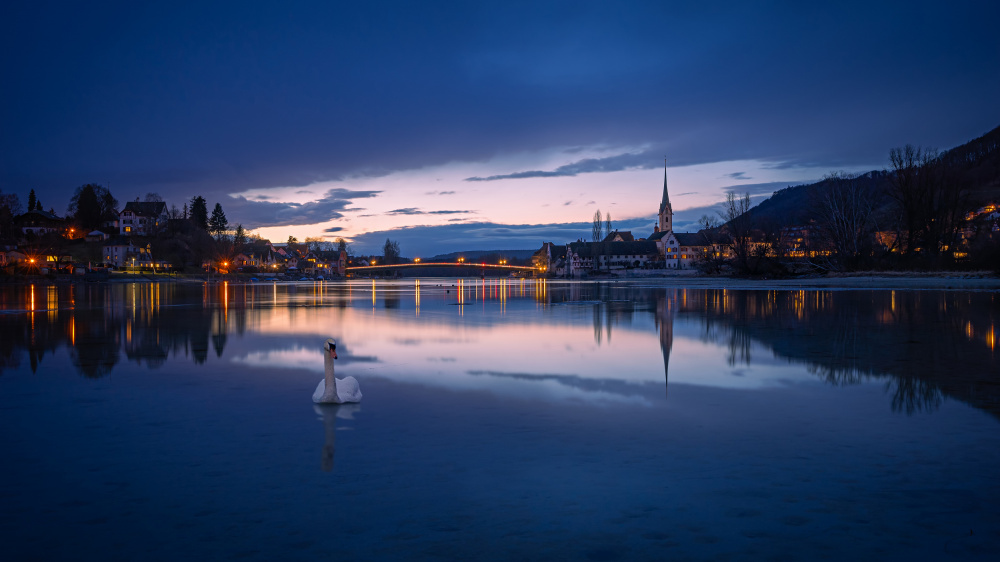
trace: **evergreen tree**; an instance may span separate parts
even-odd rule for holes
[[[37,201],[36,192],[32,188],[29,193],[27,205],[27,211],[30,212],[35,210],[35,206]]]
[[[222,208],[220,203],[216,203],[209,221],[209,230],[219,238],[228,228],[228,221]]]
[[[118,213],[117,208],[118,202],[105,187],[97,184],[87,184],[77,188],[70,201],[67,211],[82,228],[86,230],[99,229],[105,221],[114,220]]]
[[[242,224],[238,224],[234,232],[233,241],[235,249],[238,252],[242,251],[242,247],[246,244],[247,240],[247,233]]]
[[[193,198],[190,205],[190,219],[195,226],[203,230],[208,230],[208,213],[206,200],[200,195]]]

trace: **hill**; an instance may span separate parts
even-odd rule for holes
[[[473,250],[475,251],[454,252],[438,255],[425,259],[425,261],[432,262],[448,262],[455,261],[458,257],[463,257],[467,260],[472,261],[485,256],[502,256],[508,259],[525,260],[530,258],[536,250]]]
[[[943,152],[940,156],[942,163],[957,173],[956,177],[967,185],[971,201],[977,205],[1000,200],[1000,126],[984,135],[967,143]],[[805,224],[815,216],[815,206],[820,194],[828,186],[829,180],[824,180],[816,183],[789,187],[775,192],[772,196],[751,209],[749,213],[757,224],[775,226]],[[891,172],[884,170],[874,170],[862,175],[862,180],[869,183],[870,187],[884,194],[888,191]]]

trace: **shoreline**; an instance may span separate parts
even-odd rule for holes
[[[549,282],[633,284],[653,284],[662,286],[701,289],[769,290],[871,289],[890,290],[981,290],[1000,291],[1000,277],[987,272],[861,272],[790,278],[760,279],[702,275],[692,270],[665,275],[610,278],[575,279],[548,278]],[[41,277],[31,279],[11,278],[0,280],[0,287],[39,284],[45,285],[123,283],[162,283],[203,284],[209,281],[203,275],[185,275],[148,277],[140,275],[96,281],[70,277],[52,279]],[[248,279],[226,279],[212,278],[211,283],[229,282],[239,284],[249,284]],[[416,280],[420,277],[403,277],[393,281]],[[328,283],[337,283],[345,280],[325,280]],[[253,284],[265,284],[273,282],[259,282]],[[280,281],[284,283],[292,283],[296,281]]]

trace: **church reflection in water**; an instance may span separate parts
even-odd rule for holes
[[[26,365],[34,374],[48,357],[64,346],[79,374],[92,378],[107,376],[123,360],[154,369],[173,359],[201,364],[223,355],[231,337],[268,331],[277,320],[291,331],[307,328],[308,310],[370,310],[371,315],[393,319],[406,317],[410,328],[467,321],[474,310],[481,326],[518,316],[554,332],[566,324],[593,323],[593,344],[605,347],[653,326],[658,335],[665,386],[669,389],[671,357],[675,344],[675,325],[698,326],[698,338],[726,350],[729,366],[752,365],[761,351],[803,367],[815,377],[835,386],[883,380],[889,389],[893,409],[906,413],[934,409],[946,398],[956,399],[1000,417],[1000,365],[996,352],[996,324],[1000,316],[997,293],[956,291],[771,291],[651,287],[628,283],[559,283],[542,280],[467,280],[285,284],[184,284],[180,283],[78,284],[6,286],[0,292],[0,373]],[[572,305],[572,313],[555,313],[563,305]]]

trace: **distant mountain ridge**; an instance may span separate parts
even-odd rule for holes
[[[441,254],[425,259],[425,261],[432,262],[444,262],[453,261],[460,257],[468,259],[474,259],[491,255],[498,255],[513,259],[529,259],[537,250],[484,250],[462,251]]]
[[[940,158],[949,166],[961,170],[963,181],[967,183],[971,199],[978,204],[1000,201],[1000,125],[982,136],[964,144],[941,153]],[[752,208],[748,213],[760,225],[778,226],[807,224],[814,216],[815,203],[823,188],[827,187],[829,179],[814,183],[789,187],[775,192],[771,197]],[[884,192],[888,189],[891,171],[885,169],[871,171],[862,175],[863,181],[870,182],[870,187]],[[887,156],[891,147],[886,147]]]

